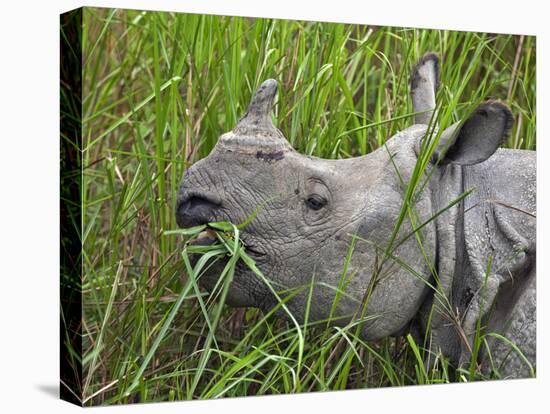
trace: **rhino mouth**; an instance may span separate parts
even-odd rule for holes
[[[239,258],[234,269],[234,277],[231,283],[226,300],[226,304],[235,307],[239,307],[256,306],[253,298],[249,297],[247,288],[248,284],[245,280],[248,280],[247,274],[251,271],[247,264]],[[220,278],[224,273],[229,260],[229,252],[225,255],[217,256],[208,262],[197,276],[197,281],[201,290],[212,293],[220,283]],[[213,229],[208,228],[199,233],[196,237],[189,241],[189,245],[207,248],[205,249],[198,249],[203,252],[208,251],[209,245],[214,249],[222,244],[220,237]],[[242,248],[247,255],[258,265],[263,262],[261,259],[268,254],[256,247],[249,242],[249,238],[241,233]],[[202,255],[202,253],[195,252],[190,255],[190,264],[195,267]]]
[[[191,245],[198,246],[208,246],[216,244],[219,240],[214,230],[208,228],[197,235],[197,237],[189,242]],[[247,238],[241,236],[246,253],[255,258],[266,256],[266,253],[260,249]]]
[[[251,244],[247,244],[245,241],[245,251],[250,254],[253,258],[257,258],[262,257],[267,255],[268,254],[258,249],[255,245]]]
[[[215,244],[218,240],[218,239],[215,232],[211,229],[207,229],[198,234],[196,238],[190,241],[190,244],[200,246],[206,246]]]

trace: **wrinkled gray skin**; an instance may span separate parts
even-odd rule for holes
[[[263,207],[241,234],[258,267],[277,289],[292,289],[314,283],[309,321],[328,318],[338,285],[344,292],[333,315],[335,325],[345,325],[355,315],[368,289],[372,286],[361,334],[368,341],[411,332],[423,336],[431,310],[431,350],[444,352],[456,365],[469,361],[476,321],[488,322],[488,330],[506,336],[518,346],[534,367],[535,363],[535,293],[536,231],[535,152],[498,149],[513,124],[512,113],[503,103],[492,101],[484,102],[465,120],[443,131],[416,193],[414,206],[406,215],[392,244],[392,237],[410,179],[422,149],[423,140],[435,139],[436,134],[426,134],[435,106],[435,92],[438,81],[438,58],[429,53],[416,66],[410,83],[416,124],[390,138],[383,147],[365,156],[350,159],[328,160],[302,155],[296,152],[271,122],[271,109],[276,92],[276,81],[265,81],[254,96],[247,112],[233,131],[223,135],[209,156],[188,169],[178,192],[177,222],[182,228],[214,221],[242,222],[264,202]],[[277,302],[266,286],[243,264],[239,264],[228,295],[228,303],[233,306],[271,309]],[[501,374],[511,377],[529,376],[528,365],[504,341],[490,337],[491,355]],[[308,289],[287,302],[288,308],[299,321],[303,320]],[[225,263],[219,263],[199,280],[204,288],[211,291]],[[358,237],[343,285],[342,270],[354,235]],[[485,371],[489,371],[489,358],[482,350],[480,361]],[[446,208],[468,190],[473,190],[462,202]],[[212,239],[204,233],[197,243],[212,243]],[[424,223],[416,235],[406,236]],[[391,243],[390,256],[383,254]],[[428,175],[428,185],[419,190]]]

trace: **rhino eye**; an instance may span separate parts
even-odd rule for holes
[[[307,207],[313,210],[319,210],[324,207],[327,203],[327,200],[323,197],[316,194],[313,194],[308,197],[305,202],[307,206]]]

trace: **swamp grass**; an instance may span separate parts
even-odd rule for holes
[[[297,324],[283,321],[254,309],[233,309],[222,305],[236,260],[246,260],[234,228],[223,236],[227,242],[203,253],[212,259],[230,253],[231,260],[215,294],[206,296],[195,284],[201,271],[189,263],[184,245],[189,235],[178,234],[174,217],[176,189],[187,167],[208,155],[222,133],[231,130],[245,111],[252,93],[263,80],[274,77],[280,85],[273,119],[298,152],[326,158],[344,158],[365,154],[382,146],[387,138],[413,123],[408,81],[414,62],[431,50],[442,56],[437,123],[443,128],[457,122],[483,99],[498,98],[509,104],[516,119],[506,147],[535,150],[535,37],[297,21],[85,8],[81,41],[83,74],[82,100],[82,222],[77,230],[82,239],[83,375],[81,394],[86,405],[193,399],[484,380],[473,360],[468,369],[456,370],[438,354],[428,368],[424,363],[430,345],[405,336],[368,344],[356,335],[355,324],[345,328],[327,327],[325,322]],[[430,149],[426,149],[407,194],[410,199],[422,183],[422,174]],[[414,220],[414,211],[404,206],[402,216]],[[278,308],[294,294],[286,292]],[[485,340],[480,334],[475,344]]]

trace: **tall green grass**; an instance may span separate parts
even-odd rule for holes
[[[517,119],[506,146],[513,148],[535,149],[535,41],[533,37],[306,22],[85,8],[82,38],[83,68],[83,215],[83,392],[85,405],[268,394],[465,381],[484,378],[473,364],[469,371],[455,371],[441,355],[434,355],[430,367],[424,365],[429,346],[410,337],[367,343],[356,334],[356,324],[345,328],[328,328],[325,322],[287,323],[253,309],[230,309],[222,305],[236,259],[247,260],[237,237],[225,237],[225,243],[203,253],[212,260],[229,253],[233,260],[220,279],[219,289],[208,297],[195,284],[207,259],[193,267],[182,253],[186,236],[167,232],[176,228],[174,214],[176,189],[187,167],[210,152],[221,133],[232,129],[245,110],[254,89],[266,78],[276,78],[280,87],[275,112],[277,124],[298,152],[329,158],[344,158],[368,153],[382,146],[387,138],[412,123],[408,81],[412,66],[425,53],[432,50],[442,56],[439,123],[443,128],[460,119],[480,100],[492,97],[506,101]],[[284,312],[284,302],[298,292],[287,292],[279,306]],[[414,220],[414,209],[404,208],[403,214]],[[310,293],[311,285],[301,288]]]

